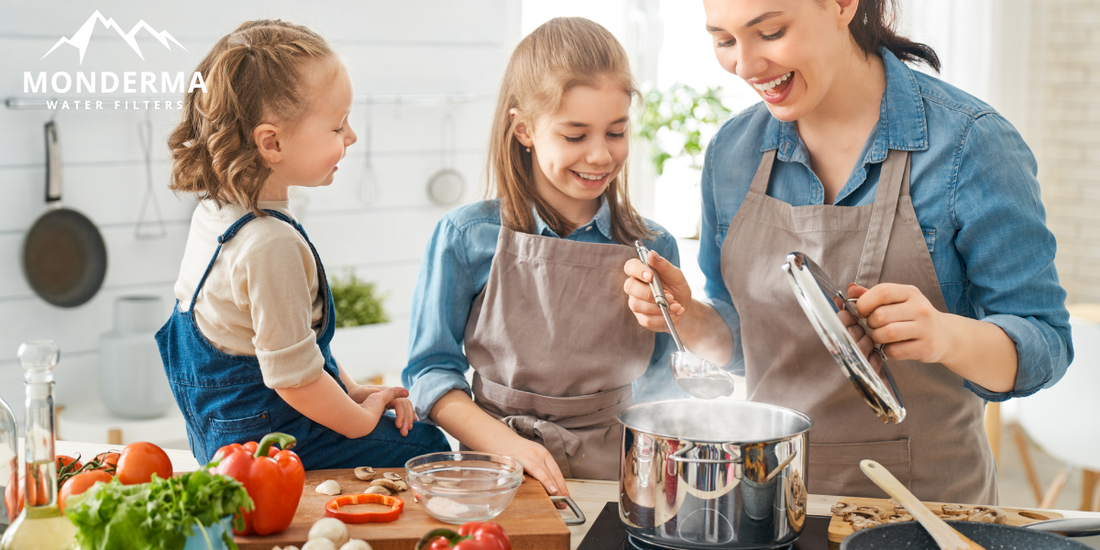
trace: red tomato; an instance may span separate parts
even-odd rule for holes
[[[157,445],[146,442],[137,442],[126,446],[122,451],[117,463],[116,474],[122,484],[128,485],[149,482],[154,472],[161,478],[170,478],[173,473],[172,465],[167,453]]]
[[[57,470],[60,471],[65,467],[75,462],[75,466],[74,466],[68,470],[73,471],[77,471],[82,467],[82,463],[78,460],[76,458],[65,455],[56,455],[57,466]]]
[[[118,460],[119,462],[120,453],[116,452],[107,452],[96,455],[95,460],[101,461],[101,465],[96,469],[102,470],[106,469],[117,468]]]
[[[111,475],[101,470],[94,470],[79,474],[68,479],[61,488],[58,501],[59,506],[62,511],[65,509],[65,502],[68,496],[81,494],[90,488],[97,482],[101,481],[108,484],[112,479]]]
[[[17,517],[24,507],[25,493],[25,478],[20,476],[17,481],[9,483],[5,491],[5,503],[9,518],[12,522]],[[37,493],[37,502],[33,505],[45,505],[48,501],[47,493],[43,480]]]

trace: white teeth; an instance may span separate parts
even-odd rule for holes
[[[593,181],[602,179],[606,174],[596,175],[590,175],[577,172],[573,172],[583,179]]]
[[[763,91],[767,91],[773,88],[783,82],[789,79],[793,74],[793,72],[789,72],[772,81],[765,83],[752,84],[753,86],[759,90]]]

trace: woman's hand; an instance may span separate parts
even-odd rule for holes
[[[868,360],[868,361],[878,374],[882,375],[882,359],[875,350],[876,344],[859,323],[858,319],[847,308],[840,298],[834,296],[833,300],[838,310],[837,314],[840,320],[857,344],[858,349]],[[849,288],[850,294],[857,285],[852,284]],[[860,293],[867,291],[861,287]]]
[[[954,335],[947,315],[937,310],[916,286],[887,283],[881,283],[869,289],[853,283],[848,289],[849,297],[857,299],[856,306],[860,315],[866,318],[868,326],[872,329],[870,336],[875,343],[883,344],[883,351],[890,360],[914,360],[926,363],[943,363],[952,350]]]
[[[523,465],[525,472],[540,482],[550,495],[569,495],[568,489],[563,476],[554,458],[546,448],[538,443],[526,439],[512,432],[508,437],[502,439],[499,444],[483,450],[491,453],[504,455],[518,459]]]
[[[648,267],[637,259],[631,259],[624,265],[624,271],[628,277],[624,284],[624,290],[629,295],[628,305],[642,327],[655,332],[668,332],[667,326],[660,308],[656,303],[649,284],[655,271],[660,278],[665,295],[668,301],[671,318],[677,326],[688,310],[688,306],[692,301],[692,294],[682,271],[660,256],[654,251],[650,251],[647,259]]]

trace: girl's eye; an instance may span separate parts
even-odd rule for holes
[[[584,134],[579,136],[564,136],[567,141],[572,143],[576,143],[581,141],[585,138]]]
[[[344,131],[344,127],[342,126],[335,130],[335,132],[340,133],[341,133]]]
[[[622,138],[625,136],[625,132],[621,132],[623,133],[608,133],[608,137],[609,136],[616,139]]]
[[[717,47],[722,48],[726,48],[731,47],[736,43],[735,39],[731,38],[730,39],[723,41],[721,41],[717,43]]]
[[[776,40],[782,37],[785,33],[786,28],[783,28],[770,35],[762,34],[761,37],[763,40],[770,41]]]

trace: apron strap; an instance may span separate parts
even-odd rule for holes
[[[891,149],[882,165],[875,200],[855,282],[860,285],[869,288],[877,284],[880,279],[897,209],[898,202],[903,188],[908,192],[910,168],[910,153],[906,151]]]
[[[778,149],[773,149],[764,152],[757,170],[752,181],[750,188],[750,192],[755,192],[761,194],[766,194],[767,189],[774,161],[777,155]]]

